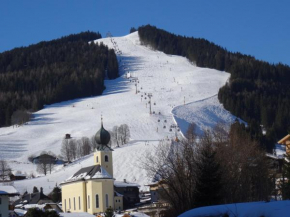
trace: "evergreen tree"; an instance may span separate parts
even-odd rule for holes
[[[199,171],[198,179],[196,189],[197,193],[196,194],[196,207],[214,205],[221,203],[221,190],[222,186],[221,181],[221,173],[220,166],[216,159],[216,153],[213,148],[211,144],[205,144],[202,148],[200,154],[200,160],[197,164]]]
[[[26,47],[17,48],[6,52],[0,53],[0,127],[14,124],[16,120],[19,125],[19,120],[14,118],[20,115],[15,115],[15,111],[35,111],[43,108],[44,104],[49,104],[77,98],[103,94],[104,87],[105,71],[107,70],[109,80],[119,77],[118,68],[118,62],[114,50],[107,47],[103,44],[89,43],[88,42],[102,37],[99,33],[86,32],[72,35],[55,40],[40,43]],[[23,123],[28,119],[21,118],[20,122]]]
[[[38,193],[39,191],[37,187],[35,185],[33,188],[33,193]]]
[[[283,200],[289,200],[290,198],[290,166],[290,155],[287,154],[286,160],[284,160],[282,173],[282,177],[283,177],[280,185],[280,189],[282,193],[282,196]]]
[[[105,217],[113,217],[114,214],[114,210],[110,207],[106,209],[108,210],[105,211]]]
[[[60,188],[57,186],[55,186],[51,194],[51,197],[52,201],[56,203],[61,201],[61,188]]]

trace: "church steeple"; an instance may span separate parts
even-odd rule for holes
[[[94,159],[95,165],[101,165],[113,178],[113,164],[112,159],[113,161],[112,154],[113,149],[111,149],[108,145],[108,144],[110,141],[110,134],[103,126],[103,118],[101,115],[101,127],[99,131],[95,134],[95,140],[98,145],[97,150],[94,154]]]
[[[98,149],[103,150],[105,149],[110,141],[110,134],[103,126],[103,118],[101,115],[101,127],[99,131],[95,134],[95,140],[98,145],[99,143],[99,145]]]

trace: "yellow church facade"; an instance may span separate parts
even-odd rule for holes
[[[70,178],[61,183],[62,191],[62,207],[64,212],[86,212],[91,214],[95,214],[105,212],[109,207],[115,210],[123,210],[123,196],[114,191],[113,165],[112,150],[108,145],[110,138],[110,134],[104,129],[102,123],[101,129],[95,134],[95,139],[99,146],[94,154],[94,165],[81,169]]]

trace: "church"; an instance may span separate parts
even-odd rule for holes
[[[70,177],[70,178],[61,183],[62,191],[62,207],[64,212],[85,212],[93,214],[104,212],[110,207],[116,210],[123,210],[123,196],[114,190],[113,165],[112,150],[108,145],[110,139],[110,135],[108,131],[104,129],[102,122],[101,127],[95,136],[95,140],[99,145],[94,155],[94,165],[81,169]]]

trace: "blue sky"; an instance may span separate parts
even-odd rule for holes
[[[284,0],[217,0],[118,0],[13,0],[0,0],[0,52],[20,46],[25,46],[45,40],[49,40],[73,33],[89,30],[94,31],[99,31],[104,38],[109,30],[113,36],[122,36],[128,34],[131,27],[137,27],[141,25],[151,24],[173,33],[193,37],[199,37],[207,39],[230,50],[252,55],[259,59],[275,63],[281,62],[290,65],[290,1]]]

